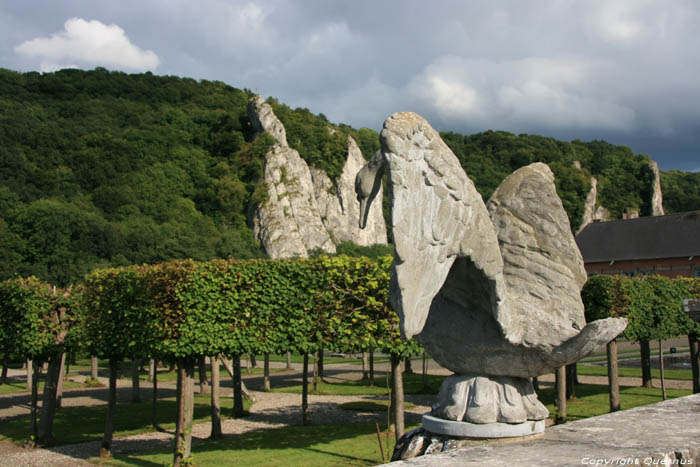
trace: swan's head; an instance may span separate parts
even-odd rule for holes
[[[355,180],[355,191],[360,205],[359,228],[365,229],[371,205],[381,187],[381,181],[384,171],[384,165],[383,158],[379,150],[375,155],[358,173]]]

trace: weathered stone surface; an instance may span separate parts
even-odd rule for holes
[[[255,207],[253,218],[253,231],[271,258],[306,257],[309,251],[318,248],[328,252],[335,252],[335,247],[322,223],[316,203],[311,175],[308,166],[294,149],[275,144],[266,156],[264,177],[268,198],[264,205]]]
[[[529,379],[504,376],[498,377],[487,377],[475,375],[452,375],[443,382],[435,404],[433,404],[431,415],[448,420],[463,421],[478,424],[489,424],[496,423],[519,424],[531,420],[543,420],[547,418],[549,413],[546,407],[540,403]]]
[[[612,216],[609,210],[602,205],[599,205],[594,214],[594,221],[608,221],[612,219]]]
[[[382,210],[381,202],[372,204],[367,217],[367,223],[364,229],[359,228],[360,214],[360,206],[355,191],[355,179],[357,174],[366,163],[358,146],[352,137],[348,137],[348,154],[342,171],[337,180],[333,181],[320,169],[311,168],[315,196],[323,223],[333,242],[337,245],[342,242],[349,241],[359,245],[387,244],[387,232]],[[379,195],[381,197],[381,188]]]
[[[265,102],[261,95],[256,95],[249,100],[247,106],[247,111],[249,119],[255,131],[256,136],[261,133],[267,132],[278,140],[279,144],[285,147],[289,146],[286,139],[286,130],[274,113],[271,106]]]
[[[664,215],[665,214],[662,201],[662,193],[660,179],[660,174],[659,170],[658,165],[655,161],[650,161],[649,166],[653,174],[652,183],[651,213],[652,216]]]
[[[494,313],[503,296],[501,271],[502,265],[497,240],[481,197],[462,169],[456,157],[430,125],[421,117],[413,113],[395,113],[386,120],[381,135],[383,169],[387,170],[392,196],[392,212],[395,253],[390,290],[391,302],[400,319],[401,330],[404,336],[410,337],[420,332],[423,328],[436,295],[440,292],[458,257],[469,260],[458,267],[470,269],[480,280],[479,287],[485,288],[478,300],[485,313]],[[376,169],[374,174],[360,172],[357,187],[373,185],[363,182],[362,178],[381,177],[381,171]],[[369,197],[369,193],[360,193],[360,197]],[[460,274],[459,281],[464,282],[465,276]]]
[[[478,423],[520,423],[529,419],[540,420],[548,414],[537,400],[527,378],[543,374],[577,360],[618,335],[627,324],[623,319],[600,320],[586,325],[579,291],[586,280],[583,262],[570,229],[568,218],[556,193],[553,174],[546,164],[537,163],[520,169],[504,180],[489,201],[489,210],[451,151],[425,120],[413,113],[396,113],[387,119],[381,134],[382,153],[358,173],[356,183],[357,197],[370,203],[377,192],[377,181],[386,170],[390,184],[395,251],[390,288],[391,303],[400,318],[401,333],[408,338],[415,335],[435,361],[459,374],[445,382],[432,413],[441,417]]]
[[[596,208],[597,198],[597,180],[595,177],[591,177],[591,187],[586,197],[584,204],[584,208],[581,223],[576,233],[577,234],[586,226],[592,222],[593,222]]]
[[[551,349],[574,336],[585,326],[584,309],[580,295],[580,291],[587,279],[583,261],[570,229],[569,219],[557,194],[553,174],[546,164],[536,163],[517,170],[503,181],[488,202],[488,209],[497,232],[504,263],[504,274],[508,290],[508,304],[507,308],[509,328],[505,330],[507,339],[512,343],[526,346]]]
[[[485,465],[532,466],[550,467],[584,465],[698,465],[700,461],[700,426],[697,422],[697,415],[700,411],[700,393],[659,403],[616,412],[551,427],[543,434],[536,438],[515,442],[465,440],[461,439],[449,440],[445,436],[442,445],[445,449],[432,455],[391,463],[395,466],[481,466]],[[434,434],[423,431],[411,432],[411,438],[418,436],[430,439]],[[407,459],[395,451],[392,460]],[[412,440],[407,440],[399,446],[406,446]]]

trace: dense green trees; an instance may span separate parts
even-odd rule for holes
[[[69,69],[51,73],[21,73],[0,69],[0,279],[32,274],[63,287],[95,268],[159,262],[177,258],[249,258],[263,255],[247,224],[248,206],[265,195],[261,182],[265,154],[274,140],[264,135],[251,142],[251,127],[246,114],[246,102],[253,93],[220,83],[144,73],[130,75],[98,68],[92,71]],[[602,142],[563,142],[541,136],[489,131],[469,136],[450,133],[442,134],[485,199],[510,172],[533,161],[547,161],[556,176],[557,189],[574,227],[578,225],[591,174],[598,177],[601,202],[617,216],[629,207],[648,210],[649,173],[646,156],[634,154],[627,148]],[[373,130],[333,124],[303,108],[292,109],[274,99],[268,99],[286,128],[288,141],[310,165],[323,169],[332,177],[340,173],[347,149],[347,135],[353,136],[367,159],[379,148],[378,133]],[[673,171],[662,174],[667,211],[700,209],[700,176]],[[582,170],[572,167],[579,160]]]

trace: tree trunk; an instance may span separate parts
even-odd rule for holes
[[[303,366],[302,389],[302,411],[303,425],[310,425],[310,420],[308,404],[308,364],[309,356],[306,351],[303,356]]]
[[[413,373],[411,355],[407,355],[405,359],[405,366],[404,373]]]
[[[246,357],[246,371],[248,375],[252,374],[252,371],[250,354],[247,354]]]
[[[374,351],[370,349],[369,356],[369,378],[370,386],[373,387],[374,385]]]
[[[3,360],[2,369],[2,374],[0,377],[0,384],[5,384],[7,383],[8,365],[8,359],[6,356]]]
[[[318,351],[317,363],[318,371],[318,376],[323,382],[324,374],[324,350],[322,349]]]
[[[26,362],[26,368],[27,382],[26,389],[28,390],[32,390],[33,386],[33,378],[34,372],[32,366],[33,368],[33,363],[31,359],[27,359]]]
[[[289,352],[286,352],[286,368],[288,369],[292,369],[293,367],[292,368],[291,352],[287,351]]]
[[[369,378],[368,365],[368,353],[363,351],[361,354],[362,360],[362,379],[364,380],[368,380]]]
[[[664,357],[662,345],[662,340],[659,340],[659,360],[660,378],[661,382],[662,396],[663,400],[667,400],[667,395],[665,386],[664,367]]]
[[[118,363],[117,359],[109,358],[109,390],[107,414],[105,421],[105,429],[101,447],[100,456],[102,459],[111,457],[111,448],[113,437],[113,425],[114,413],[116,405],[116,389],[117,383]]]
[[[424,392],[428,392],[429,388],[428,377],[428,362],[427,355],[424,351],[422,357],[422,376],[423,390]]]
[[[644,340],[640,342],[641,366],[642,374],[642,387],[648,388],[652,388],[651,358],[650,344],[648,340]]]
[[[32,434],[35,446],[38,444],[38,430],[37,417],[38,395],[38,384],[41,372],[41,366],[37,363],[33,369],[33,373],[29,379],[31,383],[31,414]],[[27,366],[28,370],[32,370],[32,360],[27,360]]]
[[[220,362],[224,367],[233,381],[234,378],[234,373],[233,368],[230,361],[221,355],[219,356]],[[254,397],[247,389],[245,383],[241,380],[241,389],[243,396],[252,401],[256,401]]]
[[[177,379],[177,391],[176,389],[177,410],[175,432],[175,445],[173,457],[173,467],[178,467],[180,466],[185,454],[185,432],[184,428],[185,422],[185,399],[183,395],[186,390],[185,386],[186,372],[184,362],[178,360]]]
[[[183,386],[184,392],[183,396],[184,414],[184,453],[183,460],[189,460],[191,456],[192,430],[193,424],[194,396],[194,387],[195,367],[193,362],[187,362],[185,369],[185,380]]]
[[[576,363],[572,363],[574,364],[566,365],[565,369],[566,377],[566,394],[567,400],[571,400],[571,399],[575,398],[575,393],[576,371]]]
[[[312,393],[317,393],[318,385],[318,355],[317,353],[314,357],[313,367],[312,388]]]
[[[219,362],[217,357],[210,357],[211,369],[211,423],[212,425],[210,437],[212,439],[219,439],[222,437],[221,418],[220,397],[219,393],[220,387],[220,369]]]
[[[699,338],[700,336],[692,334],[688,336],[689,344],[689,349],[692,371],[693,389],[693,393],[700,393],[700,345]]]
[[[401,358],[397,355],[391,353],[392,392],[391,390],[391,403],[395,426],[395,438],[397,442],[405,432],[404,413],[404,396],[401,366]]]
[[[91,356],[91,379],[96,380],[97,380],[98,376],[98,360],[96,356]]]
[[[264,355],[264,391],[269,392],[271,388],[270,387],[270,361],[269,354],[267,353],[265,354]]]
[[[158,387],[157,360],[152,360],[154,363],[154,369],[152,377],[152,407],[151,422],[154,428],[157,428],[158,424],[157,423],[157,407]]]
[[[131,367],[132,385],[132,389],[131,402],[141,402],[140,391],[140,384],[139,373],[140,363],[137,359],[133,359]]]
[[[66,356],[65,351],[61,356],[59,374],[57,382],[56,405],[57,410],[61,408],[62,402],[62,398],[64,382],[64,378],[68,371],[67,367]]]
[[[240,355],[235,355],[233,358],[233,418],[239,418],[243,417],[244,413],[243,405],[242,382]]]
[[[609,393],[610,411],[612,412],[620,410],[620,393],[618,373],[618,350],[617,341],[614,339],[607,344],[607,362],[609,386]]]
[[[555,377],[555,385],[557,390],[556,395],[556,406],[557,408],[556,423],[565,423],[567,418],[566,395],[566,380],[565,367],[563,366],[556,370]]]
[[[248,357],[250,361],[250,365],[254,368],[258,367],[257,366],[257,362],[255,354],[248,354]]]
[[[61,364],[64,354],[54,354],[49,357],[48,371],[46,376],[42,400],[42,407],[38,433],[38,441],[40,445],[49,445],[52,441],[52,431],[53,423],[57,406],[57,390]]]
[[[149,359],[149,366],[148,373],[147,382],[152,383],[153,383],[154,375],[156,371],[156,361],[153,359]]]
[[[202,355],[199,359],[198,366],[199,376],[200,394],[204,394],[209,393],[209,383],[207,378],[206,361],[206,357]]]

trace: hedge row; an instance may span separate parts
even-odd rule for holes
[[[683,307],[683,299],[700,299],[700,278],[690,278],[682,277],[670,278],[662,276],[642,276],[630,277],[615,275],[597,275],[589,278],[582,291],[587,321],[611,317],[626,317],[629,322],[628,327],[620,337],[627,340],[640,341],[659,340],[681,335],[700,335],[700,325],[689,318]]]

